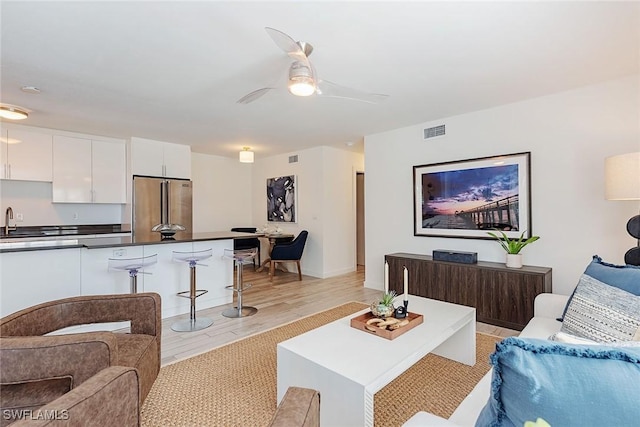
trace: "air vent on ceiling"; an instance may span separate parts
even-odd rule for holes
[[[424,137],[422,138],[426,139],[445,135],[445,125],[440,125],[433,127],[424,129]]]
[[[294,156],[289,156],[289,163],[294,163],[298,162],[298,155],[292,155]]]

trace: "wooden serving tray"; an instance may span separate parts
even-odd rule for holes
[[[366,322],[371,319],[376,317],[370,311],[351,319],[350,326],[368,333],[392,340],[412,329],[422,323],[423,323],[423,315],[415,313],[408,312],[406,317],[409,321],[409,324],[394,330],[389,330],[378,328],[373,325],[367,325]]]

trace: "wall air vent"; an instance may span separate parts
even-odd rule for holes
[[[445,125],[440,125],[433,127],[424,129],[424,134],[423,139],[426,139],[445,135]]]
[[[298,162],[298,155],[292,155],[294,156],[289,156],[289,163],[294,163]]]

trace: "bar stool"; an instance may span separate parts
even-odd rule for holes
[[[187,332],[200,330],[208,327],[213,324],[213,320],[209,318],[202,318],[196,319],[196,308],[195,304],[196,298],[208,292],[208,290],[196,290],[196,265],[205,265],[198,262],[212,257],[212,249],[206,249],[208,250],[183,252],[173,251],[172,260],[175,262],[188,262],[190,270],[190,290],[176,293],[178,296],[190,299],[190,318],[176,322],[171,325],[171,329],[177,332]]]
[[[243,281],[243,276],[242,274],[244,262],[251,259],[257,255],[257,248],[240,250],[226,249],[224,251],[224,258],[233,259],[237,270],[236,281],[235,287],[232,285],[225,287],[237,292],[237,306],[224,310],[222,314],[223,316],[231,318],[239,318],[254,315],[258,310],[256,307],[242,306],[242,295],[243,291],[248,289],[252,286],[249,284],[245,285]]]
[[[145,257],[131,258],[108,258],[108,270],[128,271],[130,279],[130,293],[133,294],[137,293],[137,273],[152,274],[142,271],[143,269],[157,263],[157,254],[153,254]]]

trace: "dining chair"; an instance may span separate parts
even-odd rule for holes
[[[270,278],[272,282],[275,272],[275,267],[277,263],[289,262],[296,261],[298,272],[298,280],[302,280],[300,261],[306,242],[308,235],[308,231],[304,230],[299,233],[299,234],[294,240],[288,243],[276,243],[271,253],[270,270]]]
[[[252,260],[254,267],[254,271],[256,268],[256,260],[258,265],[260,265],[260,248],[261,244],[259,239],[256,237],[254,238],[242,238],[234,239],[234,250],[244,250],[257,248],[257,254]],[[257,228],[253,227],[233,227],[230,231],[239,232],[252,233],[256,233]]]

